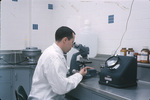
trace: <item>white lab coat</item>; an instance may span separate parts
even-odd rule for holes
[[[77,73],[69,77],[66,77],[67,71],[68,73],[68,68],[66,60],[63,54],[63,52],[60,47],[55,44],[57,43],[53,43],[53,45],[47,48],[43,53],[39,59],[38,63],[35,70],[33,77],[31,91],[29,95],[29,100],[64,100],[64,94],[75,88],[79,84],[82,79],[83,78],[81,74]]]

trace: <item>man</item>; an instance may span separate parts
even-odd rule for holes
[[[73,45],[75,38],[75,32],[71,29],[67,27],[63,26],[59,28],[58,28],[55,34],[55,43],[54,43],[44,51],[42,55],[40,57],[34,73],[32,83],[31,91],[29,95],[29,100],[64,100],[64,95],[71,90],[75,88],[79,84],[83,77],[87,72],[87,68],[91,68],[90,67],[86,67],[82,69],[77,73],[68,77],[66,76],[69,68],[68,68],[66,60],[64,56],[64,54],[65,54],[70,51],[70,50],[73,46]]]

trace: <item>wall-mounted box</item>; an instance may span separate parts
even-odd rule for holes
[[[33,24],[33,30],[38,30],[38,24]]]
[[[19,1],[17,0],[11,0],[17,2]]]
[[[48,9],[53,9],[53,4],[48,4]]]
[[[114,15],[109,15],[108,18],[108,23],[114,23]]]

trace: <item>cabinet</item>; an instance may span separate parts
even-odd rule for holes
[[[16,100],[15,94],[15,90],[17,89],[19,85],[22,85],[25,89],[26,93],[27,91],[27,95],[29,94],[31,87],[32,79],[34,68],[29,65],[24,65],[10,66],[4,67],[4,64],[2,69],[0,66],[0,96],[1,100]]]
[[[78,85],[77,88],[71,91],[66,95],[70,95],[68,96],[73,97],[77,99],[78,100],[78,99],[81,100],[91,100],[91,91],[89,91],[85,88],[81,87],[83,86]]]
[[[0,71],[0,96],[1,100],[10,100],[11,94],[11,89],[12,85],[11,80],[11,70],[9,69],[3,69],[1,70]]]
[[[101,94],[95,93],[97,92],[92,92],[91,97],[92,97],[91,100],[116,100],[112,98],[111,98],[107,96],[105,96]]]
[[[13,86],[12,90],[14,91],[17,90],[18,86],[21,85],[23,86],[27,94],[28,95],[30,91],[31,88],[32,78],[33,69],[32,69],[27,66],[22,67],[24,68],[20,67],[17,67],[12,70],[13,77],[12,75],[13,82]],[[15,100],[16,97],[15,96],[14,94],[13,97],[14,99],[13,100]]]
[[[76,98],[80,100],[117,100],[110,97],[100,93],[98,93],[95,91],[93,91],[84,87],[80,85],[78,87],[67,94],[68,95],[72,97]]]

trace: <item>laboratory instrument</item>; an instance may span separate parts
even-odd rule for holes
[[[137,84],[137,61],[134,57],[128,56],[111,56],[113,57],[108,58],[105,63],[105,67],[103,68],[99,74],[99,79],[100,77],[99,83],[102,84],[103,84],[119,88],[123,88],[132,86],[136,86]]]
[[[23,55],[28,58],[28,64],[36,64],[37,63],[36,59],[38,56],[38,59],[41,54],[41,50],[36,47],[26,47],[26,49],[23,49],[22,52]]]
[[[75,42],[73,47],[79,51],[79,52],[74,53],[71,59],[70,67],[69,71],[69,75],[71,75],[81,70],[79,69],[82,68],[86,67],[86,63],[87,64],[93,63],[89,61],[88,58],[89,51],[89,47],[84,46],[81,44],[77,44]],[[89,78],[96,75],[96,71],[93,67],[93,69],[88,69],[87,74],[83,77],[85,78]],[[77,56],[78,56],[81,55],[81,59],[79,60],[77,60]]]

